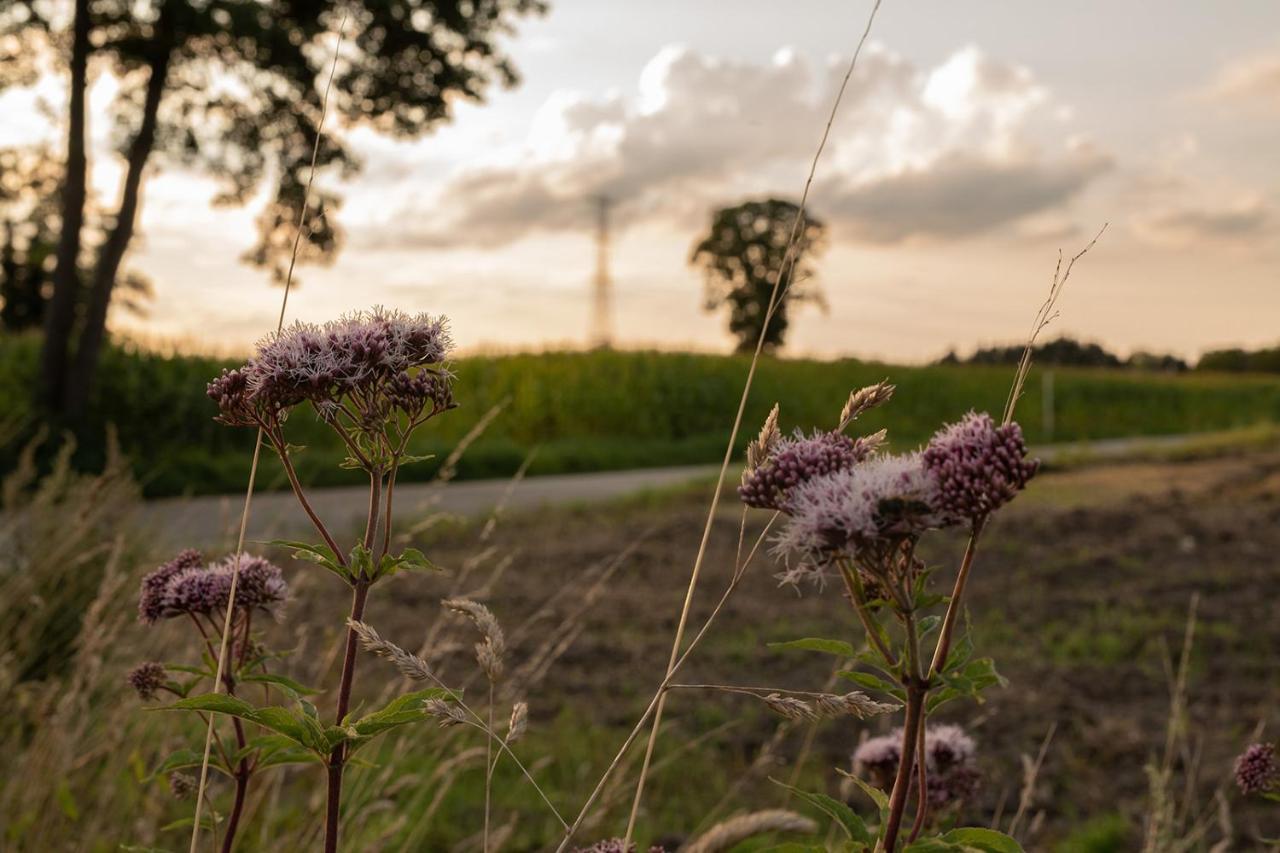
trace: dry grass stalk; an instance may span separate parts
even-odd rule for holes
[[[403,675],[414,680],[436,680],[431,668],[423,658],[407,651],[392,642],[383,639],[373,627],[364,622],[348,619],[347,624],[359,637],[362,647],[367,651],[392,662]]]
[[[758,337],[722,462],[673,641],[666,671],[666,681],[674,673],[683,643],[684,634],[727,472],[730,464],[770,322],[781,297],[786,297],[780,286],[785,281],[789,283],[789,273],[794,267],[799,236],[802,232],[805,208],[814,177],[845,91],[869,34],[882,0],[875,0],[862,33],[836,95],[825,127],[810,166],[783,261],[773,284],[765,319]],[[647,772],[660,730],[666,691],[660,688],[655,695],[656,704],[649,736],[624,839],[624,847],[631,841],[642,800]],[[564,850],[571,838],[566,837],[557,849]]]
[[[887,402],[891,399],[896,388],[885,379],[875,384],[853,391],[841,412],[836,432],[842,432],[863,413]]]
[[[808,835],[817,832],[818,826],[812,819],[791,811],[782,809],[770,809],[732,817],[716,825],[682,848],[682,853],[719,853],[730,849],[741,842],[754,837],[771,833],[802,834]]]
[[[442,601],[442,607],[467,617],[482,634],[483,640],[475,646],[477,662],[491,683],[496,683],[500,678],[503,670],[506,645],[504,634],[495,616],[486,606],[472,600],[463,598],[453,598]]]
[[[1075,263],[1092,249],[1109,225],[1105,222],[1101,229],[1086,246],[1069,259],[1064,270],[1062,255],[1060,251],[1048,295],[1035,316],[1027,342],[1019,361],[1003,415],[1003,423],[1007,425],[1012,421],[1016,405],[1022,394],[1025,381],[1030,371],[1035,342],[1041,331],[1057,318],[1056,303],[1070,276]]]
[[[1049,748],[1056,731],[1057,725],[1056,720],[1049,728],[1034,761],[1025,755],[1022,756],[1023,770],[1023,778],[1017,810],[1009,825],[1008,834],[1016,839],[1023,820],[1034,802],[1037,781]]]

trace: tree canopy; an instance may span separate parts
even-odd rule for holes
[[[824,306],[822,295],[811,279],[814,273],[811,261],[824,247],[826,225],[806,214],[796,235],[793,258],[787,261],[787,251],[801,209],[793,202],[771,198],[719,209],[712,214],[710,229],[693,248],[690,262],[705,272],[705,307],[709,312],[728,306],[730,331],[737,340],[738,351],[753,352],[767,316],[778,275],[785,275],[777,290],[777,303],[764,335],[764,349],[770,352],[783,344],[788,326],[788,304],[798,301],[812,301]]]
[[[52,299],[47,312],[43,379],[46,402],[55,410],[78,410],[84,405],[104,333],[107,310],[123,257],[132,239],[144,171],[174,164],[203,171],[221,184],[216,203],[244,204],[266,179],[277,187],[259,217],[260,239],[243,257],[280,277],[292,247],[292,230],[299,218],[339,30],[344,36],[327,109],[333,126],[348,130],[362,125],[397,137],[414,138],[449,118],[455,102],[481,99],[494,84],[513,85],[518,76],[502,45],[519,17],[545,10],[542,0],[76,0],[71,7],[49,0],[0,0],[0,86],[30,84],[56,56],[70,76],[66,160],[60,196],[63,228],[57,246]],[[118,206],[86,280],[78,274],[86,198],[85,91],[90,77],[104,72],[118,79],[113,134],[126,166]],[[304,259],[329,259],[342,243],[332,192],[313,192]],[[317,168],[350,177],[361,165],[337,135],[324,134],[316,156]]]

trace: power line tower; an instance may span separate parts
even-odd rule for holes
[[[597,259],[593,290],[593,309],[590,326],[589,341],[591,347],[599,349],[611,347],[613,341],[612,318],[612,283],[609,272],[609,212],[612,202],[608,196],[600,195],[593,198],[596,207],[597,225],[596,239]]]

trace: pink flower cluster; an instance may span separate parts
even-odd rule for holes
[[[976,748],[973,740],[961,727],[954,725],[940,725],[927,729],[925,737],[925,759],[927,790],[931,806],[939,809],[968,800],[976,791],[979,779],[976,767]],[[854,772],[871,784],[886,790],[892,787],[901,757],[902,730],[899,728],[885,735],[867,739],[859,746],[854,755]]]
[[[909,535],[940,524],[930,505],[931,485],[918,454],[876,456],[861,464],[808,480],[795,487],[789,500],[790,521],[777,541],[781,551],[813,556],[834,550],[854,549],[871,541],[895,535]]]
[[[188,615],[210,614],[223,609],[229,599],[236,560],[234,554],[218,563],[205,565],[199,551],[186,550],[142,579],[138,606],[140,621],[151,624],[161,619]],[[261,557],[245,555],[240,560],[239,576],[236,582],[235,606],[245,611],[256,609],[271,611],[287,597],[287,587],[280,568]]]
[[[145,662],[138,665],[127,674],[127,681],[142,699],[149,700],[166,684],[167,674],[165,667],[157,662]]]
[[[208,385],[207,394],[219,407],[221,421],[233,425],[257,425],[302,402],[311,401],[323,410],[350,396],[359,396],[366,405],[376,406],[380,398],[414,415],[429,404],[436,410],[451,406],[450,375],[440,368],[451,348],[446,319],[377,308],[319,326],[299,322],[259,343],[256,352],[243,367],[225,371]]]
[[[922,452],[896,455],[874,453],[882,436],[849,439],[840,434],[822,433],[779,441],[766,459],[745,474],[739,492],[747,505],[780,510],[790,517],[777,541],[777,552],[797,559],[783,578],[789,582],[820,574],[834,554],[853,553],[882,541],[918,536],[927,529],[980,521],[1015,496],[1037,471],[1038,461],[1026,459],[1026,447],[1017,423],[998,427],[989,415],[972,413],[938,431]]]
[[[754,469],[745,472],[738,493],[743,502],[752,507],[784,511],[789,505],[793,490],[800,484],[821,476],[849,469],[866,459],[874,449],[874,443],[862,438],[852,439],[840,433],[830,432],[816,432],[809,436],[798,435],[794,438],[782,439],[767,459]]]
[[[1235,765],[1235,779],[1238,787],[1243,794],[1250,795],[1269,791],[1280,788],[1280,764],[1277,760],[1276,747],[1268,743],[1256,743],[1249,746],[1237,759]]]
[[[975,522],[981,520],[1016,496],[1038,470],[1038,460],[1026,458],[1027,450],[1020,426],[1015,423],[997,426],[988,414],[971,412],[958,421],[937,432],[923,452],[923,462],[935,485],[934,505],[941,512],[960,520]]]

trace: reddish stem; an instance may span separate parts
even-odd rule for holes
[[[340,743],[331,753],[328,766],[328,799],[326,812],[325,853],[336,853],[338,846],[341,789],[345,758],[345,748]],[[358,646],[358,638],[354,630],[348,627],[342,674],[339,689],[336,718],[339,725],[348,712]],[[366,578],[358,578],[355,583],[350,620],[357,621],[362,619],[370,583]]]

